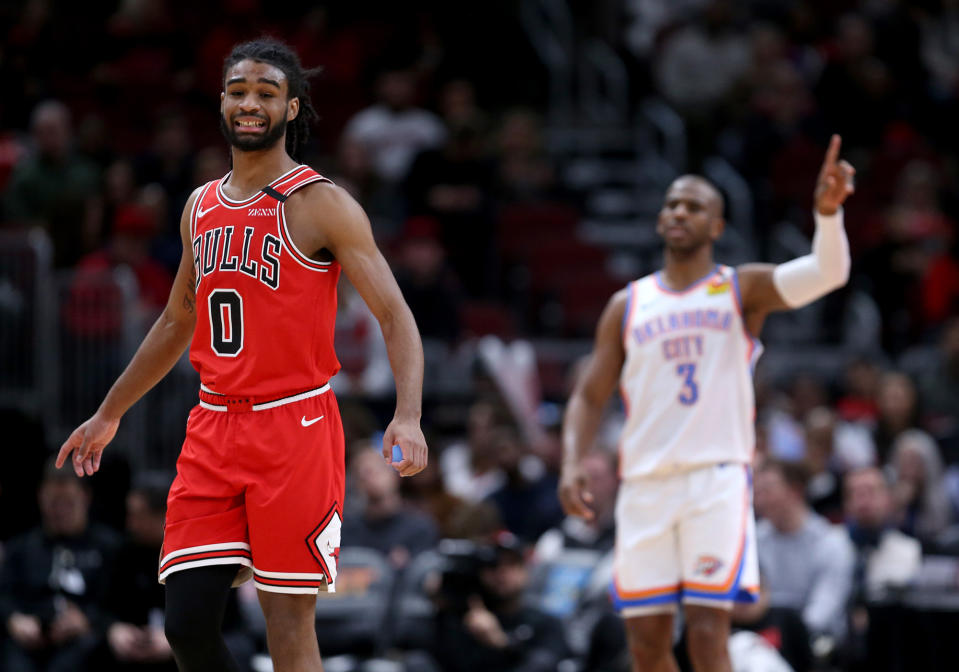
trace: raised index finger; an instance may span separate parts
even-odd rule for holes
[[[822,167],[823,172],[827,172],[835,166],[838,159],[841,146],[841,137],[837,134],[833,134],[830,141]]]
[[[56,459],[55,463],[57,468],[61,468],[65,462],[70,453],[82,443],[82,439],[79,433],[80,429],[76,428],[62,445]]]

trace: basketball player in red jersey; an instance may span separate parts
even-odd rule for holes
[[[337,407],[328,383],[339,367],[333,348],[337,277],[342,267],[381,324],[395,377],[398,405],[383,438],[383,456],[405,477],[424,469],[428,451],[419,425],[424,354],[414,320],[385,261],[375,245],[366,214],[346,192],[292,158],[303,145],[315,113],[310,102],[308,77],[292,50],[270,39],[237,45],[225,62],[220,125],[232,148],[233,171],[197,189],[188,200],[180,223],[184,251],[168,305],[94,415],[71,434],[57,456],[58,467],[71,457],[77,476],[94,474],[124,412],[165,375],[190,343],[190,358],[201,377],[200,404],[192,410],[169,499],[159,578],[167,587],[166,632],[181,671],[240,670],[227,651],[219,628],[230,587],[253,577],[266,621],[269,647],[276,672],[323,670],[313,623],[317,591],[334,591],[344,489],[344,440]],[[401,446],[402,459],[391,462],[393,445]]]

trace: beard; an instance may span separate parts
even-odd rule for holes
[[[274,126],[269,126],[263,135],[247,134],[238,134],[234,126],[228,123],[221,113],[220,118],[220,130],[224,137],[231,146],[243,151],[257,151],[269,149],[275,146],[280,139],[284,136],[288,122],[285,117]]]

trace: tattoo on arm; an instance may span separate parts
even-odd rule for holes
[[[191,313],[195,313],[196,292],[195,294],[196,282],[196,274],[195,271],[191,273],[189,287],[183,296],[182,303],[184,309]]]

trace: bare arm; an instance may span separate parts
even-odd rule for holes
[[[747,328],[757,335],[768,312],[802,307],[846,283],[849,271],[849,252],[840,209],[846,198],[854,192],[853,179],[855,171],[849,163],[839,160],[840,137],[833,135],[818,178],[815,193],[816,226],[812,254],[779,265],[767,264],[748,264],[738,267],[738,272]]]
[[[91,475],[98,470],[103,450],[116,433],[122,415],[169,372],[189,344],[195,327],[196,318],[195,293],[196,280],[193,263],[189,224],[189,214],[197,194],[195,191],[188,200],[180,224],[183,252],[167,305],[146,336],[129,364],[110,389],[96,413],[73,432],[63,444],[57,457],[56,465],[60,468],[73,451],[73,467],[78,476]]]
[[[393,465],[402,476],[411,476],[426,467],[427,449],[420,425],[424,361],[422,343],[413,316],[402,295],[388,264],[375,244],[368,218],[358,203],[341,188],[326,184],[316,184],[293,195],[287,203],[288,213],[295,217],[297,213],[322,213],[322,226],[296,227],[312,235],[309,246],[315,250],[326,248],[334,255],[380,325],[384,338],[395,381],[397,400],[394,417],[384,434],[383,456],[390,462],[392,445],[400,445],[404,459]]]
[[[559,490],[560,499],[566,513],[591,519],[594,514],[589,506],[593,497],[586,489],[586,476],[579,465],[594,441],[606,403],[616,387],[625,359],[622,328],[629,290],[623,288],[608,301],[598,324],[593,351],[582,374],[576,384],[567,406],[562,429],[563,462]]]

